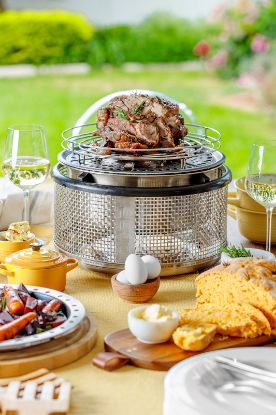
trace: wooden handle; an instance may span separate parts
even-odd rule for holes
[[[104,352],[96,354],[92,360],[92,363],[99,368],[109,371],[112,371],[120,368],[129,362],[129,358],[119,353],[115,352]]]

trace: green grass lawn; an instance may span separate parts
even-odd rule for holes
[[[96,100],[114,91],[123,89],[140,88],[150,89],[161,91],[186,103],[196,114],[198,122],[218,129],[222,134],[222,151],[226,154],[227,162],[235,177],[245,174],[247,160],[251,144],[264,138],[274,136],[274,130],[273,121],[265,112],[261,113],[238,109],[227,106],[227,100],[223,98],[236,93],[238,98],[239,89],[230,81],[223,81],[207,74],[182,72],[175,70],[157,71],[127,72],[117,69],[107,71],[96,71],[84,76],[52,76],[21,79],[0,79],[0,145],[4,140],[8,126],[17,123],[40,123],[46,127],[50,148],[51,162],[55,163],[57,155],[61,148],[61,131],[74,125],[74,123],[87,107]]]

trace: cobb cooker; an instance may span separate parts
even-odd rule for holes
[[[96,129],[96,124],[88,124],[63,131],[62,151],[51,173],[55,182],[54,221],[54,243],[58,249],[67,254],[78,258],[81,264],[92,269],[115,273],[123,269],[126,256],[132,252],[139,255],[148,254],[158,257],[162,264],[162,275],[171,276],[195,271],[214,264],[220,257],[219,248],[226,244],[227,206],[227,186],[231,179],[231,171],[224,165],[225,157],[220,151],[220,133],[214,129],[209,127],[184,123],[190,131],[178,148],[135,150],[135,155],[127,149],[109,149],[108,153],[102,150],[101,137],[93,137],[91,132]],[[161,97],[183,106],[171,98],[159,93],[147,91],[147,94]],[[135,91],[123,91],[129,94]]]

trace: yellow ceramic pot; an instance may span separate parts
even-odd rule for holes
[[[77,260],[73,258],[67,258],[55,251],[50,250],[38,241],[37,243],[32,243],[30,248],[19,251],[12,254],[6,258],[4,263],[0,267],[0,274],[7,276],[9,284],[15,283],[22,283],[26,285],[32,285],[45,287],[61,291],[65,290],[67,272],[75,268],[78,264]]]
[[[240,208],[247,209],[252,211],[261,212],[265,213],[265,209],[262,205],[258,203],[249,195],[245,189],[245,177],[241,177],[243,178],[240,178],[235,181],[236,193],[236,197],[228,197],[228,203],[232,205],[234,205]]]
[[[27,248],[31,246],[29,245],[35,241],[35,236],[31,233],[32,236],[29,240],[25,241],[7,241],[5,238],[5,232],[0,232],[0,262],[4,262],[5,258],[13,253]]]
[[[228,214],[233,218],[237,220],[240,233],[246,238],[254,242],[261,243],[265,243],[266,239],[266,215],[265,213],[248,210],[241,208],[237,208],[232,206],[228,206]],[[275,244],[276,242],[276,213],[272,215],[272,243]]]

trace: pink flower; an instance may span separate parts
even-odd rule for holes
[[[237,84],[242,87],[251,88],[257,87],[256,86],[256,80],[252,74],[244,73],[242,74],[241,74],[237,80]]]
[[[256,34],[252,40],[251,45],[250,44],[251,50],[255,53],[259,53],[267,51],[268,47],[268,40],[265,36],[260,34]]]
[[[228,55],[227,50],[223,49],[222,49],[218,51],[216,55],[212,58],[210,62],[210,66],[213,68],[219,68],[225,66],[225,65],[227,62]]]
[[[210,51],[210,47],[208,43],[205,41],[201,41],[194,47],[193,51],[194,55],[199,57],[202,58],[206,58],[208,55]]]

